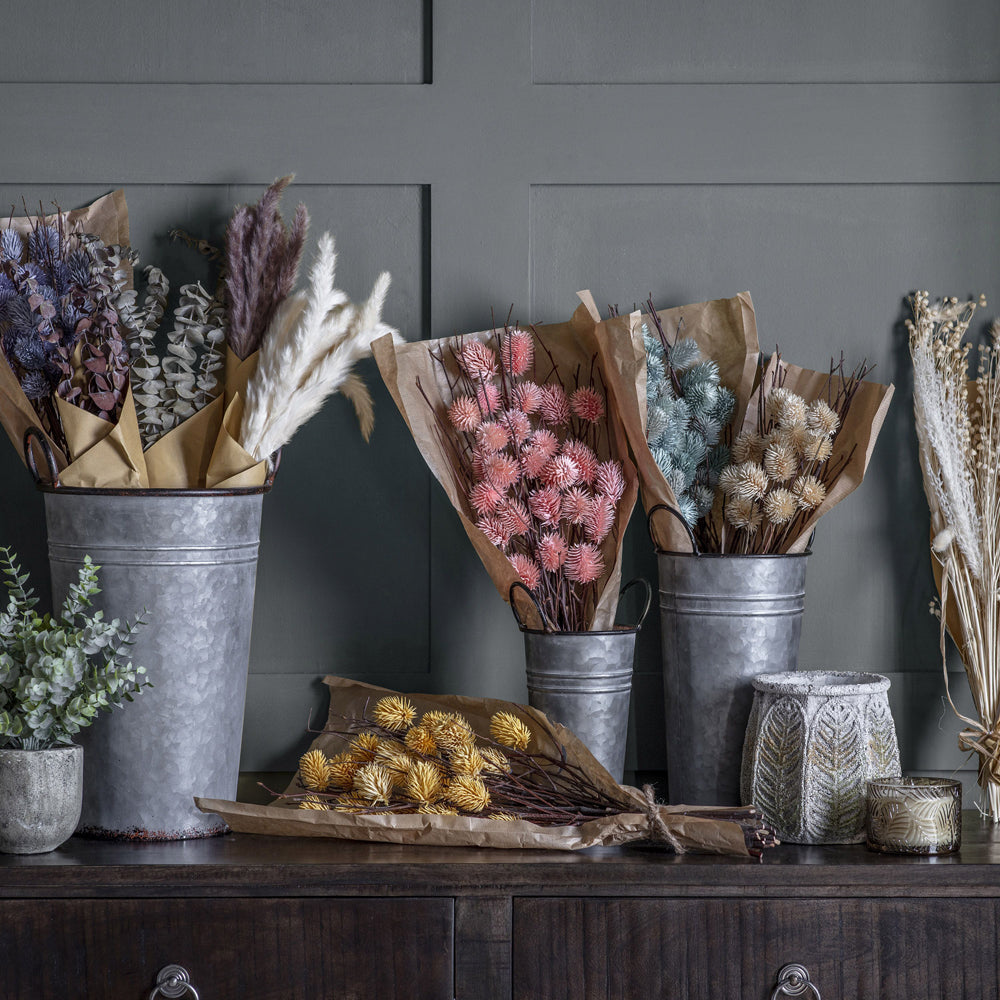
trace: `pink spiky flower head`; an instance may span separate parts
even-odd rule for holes
[[[484,469],[484,478],[490,482],[495,488],[504,493],[520,478],[520,471],[517,461],[504,454],[494,454],[484,457],[483,461]]]
[[[556,455],[547,462],[541,473],[541,478],[546,485],[561,490],[565,489],[574,485],[579,481],[579,469],[575,461],[567,455]]]
[[[579,481],[588,484],[592,484],[596,477],[598,466],[598,461],[596,456],[589,446],[577,439],[570,439],[562,444],[561,453],[573,459],[579,469]]]
[[[496,386],[489,382],[483,382],[477,390],[476,397],[477,403],[481,411],[486,414],[492,415],[499,409],[501,400],[500,392]]]
[[[497,357],[492,348],[478,340],[471,338],[465,341],[457,355],[458,362],[463,371],[475,382],[483,380],[489,381],[497,375]]]
[[[583,523],[589,507],[590,499],[585,489],[577,487],[569,490],[563,497],[561,517],[573,524],[579,524]]]
[[[525,443],[531,434],[531,425],[530,420],[526,414],[520,410],[511,408],[504,411],[502,422],[509,432],[516,445],[520,446]]]
[[[536,448],[548,458],[556,454],[559,448],[559,440],[553,432],[544,428],[539,428],[533,434],[530,440],[531,447]]]
[[[562,386],[557,384],[541,386],[541,397],[540,408],[542,419],[547,425],[555,427],[564,425],[569,422],[570,413],[568,400]]]
[[[543,524],[554,524],[561,518],[562,496],[559,491],[551,487],[546,487],[539,490],[532,491],[529,495],[528,503],[531,513]]]
[[[479,408],[475,400],[468,396],[463,395],[456,398],[448,408],[448,415],[451,422],[456,429],[463,432],[472,432],[478,427],[482,419]]]
[[[549,456],[538,448],[533,445],[529,445],[523,452],[521,456],[525,474],[529,478],[533,479],[539,477],[549,460]]]
[[[486,515],[477,522],[477,526],[494,546],[501,549],[505,548],[510,539],[510,535],[506,531],[499,518],[495,515]]]
[[[595,488],[601,494],[610,498],[615,505],[620,501],[625,489],[625,483],[620,463],[613,461],[599,463],[595,479]]]
[[[570,398],[570,406],[574,414],[580,418],[589,422],[596,422],[603,417],[605,410],[603,398],[592,386],[582,386],[575,390]]]
[[[475,484],[469,493],[469,502],[479,515],[495,512],[504,497],[491,483],[483,481]]]
[[[540,388],[535,382],[525,381],[513,386],[512,397],[518,407],[526,414],[534,413],[539,409],[542,399],[542,393]]]
[[[476,441],[483,454],[492,454],[500,451],[506,447],[510,440],[508,432],[502,422],[489,421],[480,425],[476,434]]]
[[[498,511],[498,516],[505,531],[509,538],[525,534],[531,529],[531,518],[528,510],[523,503],[517,500],[508,499],[503,502]]]
[[[549,533],[542,536],[537,545],[537,555],[543,569],[549,572],[555,572],[562,566],[568,553],[568,545],[564,537],[557,533]]]
[[[584,524],[586,537],[591,543],[599,544],[606,538],[614,524],[616,508],[610,497],[598,495],[589,502],[587,511],[584,517]]]
[[[534,341],[530,332],[516,328],[504,338],[501,348],[501,357],[504,369],[515,377],[525,374],[532,365],[534,358]]]
[[[583,542],[571,546],[565,561],[565,571],[570,580],[582,584],[588,584],[599,578],[603,572],[604,568],[603,558],[598,548],[591,543]]]
[[[538,589],[541,579],[541,572],[539,566],[529,557],[521,553],[517,553],[508,558],[521,580],[529,590],[534,591]]]

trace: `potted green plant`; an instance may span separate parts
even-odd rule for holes
[[[37,601],[10,549],[0,547],[0,568],[8,594],[7,607],[0,612],[0,748],[0,853],[30,854],[51,851],[71,836],[81,816],[83,749],[72,743],[73,736],[93,722],[99,711],[119,707],[148,685],[144,668],[126,660],[125,652],[143,621],[138,615],[131,623],[105,619],[102,611],[90,613],[92,597],[100,592],[96,567],[88,555],[57,616],[35,612]]]

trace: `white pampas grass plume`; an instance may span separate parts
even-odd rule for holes
[[[328,396],[339,389],[353,405],[366,441],[373,427],[372,399],[360,377],[350,371],[355,363],[370,352],[371,341],[389,333],[400,343],[399,333],[381,321],[381,312],[391,279],[387,271],[378,276],[369,298],[359,307],[351,303],[344,292],[334,286],[336,255],[333,237],[327,232],[319,240],[316,257],[310,272],[310,290],[306,296],[292,296],[282,304],[262,341],[257,370],[249,385],[241,435],[243,447],[259,460],[271,455],[291,439],[296,430],[319,410]]]

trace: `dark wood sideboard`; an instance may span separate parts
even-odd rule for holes
[[[690,998],[700,1000],[771,1000],[781,968],[795,962],[804,967],[815,990],[776,994],[826,1000],[987,1000],[1000,995],[1000,834],[968,813],[961,854],[937,859],[882,857],[859,847],[782,847],[769,852],[764,863],[691,855],[679,858],[649,845],[577,853],[420,848],[242,835],[167,844],[116,844],[74,839],[51,855],[0,858],[0,999],[5,1000],[148,1000],[160,969],[173,963],[186,969],[201,1000],[395,1000],[510,1000]],[[157,996],[194,996],[180,988]]]

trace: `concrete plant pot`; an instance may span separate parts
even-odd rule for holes
[[[80,819],[82,804],[83,748],[72,745],[52,749],[36,750],[0,749],[0,852],[11,854],[38,854],[54,850],[72,835]]]

